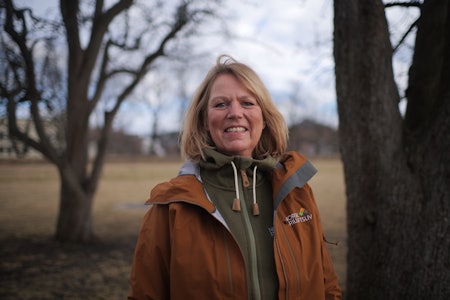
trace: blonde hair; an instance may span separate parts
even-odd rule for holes
[[[268,155],[273,156],[278,156],[284,153],[286,149],[288,137],[288,130],[284,118],[276,107],[267,89],[262,81],[255,71],[248,66],[238,62],[228,55],[222,55],[217,58],[216,64],[208,73],[196,91],[192,98],[186,114],[184,125],[181,135],[181,153],[184,158],[196,160],[204,159],[203,149],[208,148],[214,148],[214,144],[208,131],[205,126],[207,118],[207,106],[210,95],[211,87],[217,77],[222,74],[230,74],[236,77],[255,97],[262,111],[263,120],[266,124],[259,141],[253,152],[253,157],[258,158],[262,158]]]

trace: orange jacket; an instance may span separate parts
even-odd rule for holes
[[[153,205],[145,216],[136,246],[130,279],[131,287],[128,299],[234,299],[248,299],[248,289],[243,257],[237,244],[229,230],[215,216],[216,211],[212,202],[207,199],[197,173],[178,177],[158,185],[152,191],[148,203]],[[341,293],[333,266],[325,244],[318,210],[310,186],[306,183],[316,171],[303,156],[291,151],[281,159],[278,167],[274,169],[272,178],[274,201],[274,252],[279,284],[278,299],[341,299]]]

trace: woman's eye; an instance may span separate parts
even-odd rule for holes
[[[252,102],[247,101],[243,102],[243,106],[251,106],[256,105]]]
[[[222,108],[226,106],[227,105],[223,102],[218,102],[220,103],[217,103],[213,106],[217,108]]]

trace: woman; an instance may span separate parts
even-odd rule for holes
[[[318,211],[311,189],[307,182],[317,171],[304,157],[294,152],[285,153],[288,131],[282,116],[275,106],[266,88],[258,76],[251,68],[226,56],[220,56],[196,92],[189,107],[181,140],[183,156],[187,159],[177,177],[154,188],[147,203],[153,205],[145,217],[137,242],[131,274],[131,299],[341,299],[341,293],[333,266],[325,244]]]

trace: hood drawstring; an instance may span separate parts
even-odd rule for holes
[[[233,161],[231,161],[231,164],[233,168],[234,174],[234,179],[236,196],[233,201],[232,208],[233,211],[241,211],[241,209],[239,197],[238,182],[237,169]]]
[[[255,216],[259,215],[259,206],[257,202],[256,201],[256,176],[257,166],[255,166],[253,172],[253,215]]]
[[[241,211],[241,209],[239,195],[238,180],[237,169],[233,161],[231,161],[231,164],[233,169],[234,175],[234,179],[236,196],[233,201],[232,208],[233,211]],[[253,215],[255,216],[259,215],[259,207],[257,202],[256,201],[256,174],[257,166],[255,166],[253,172]]]

